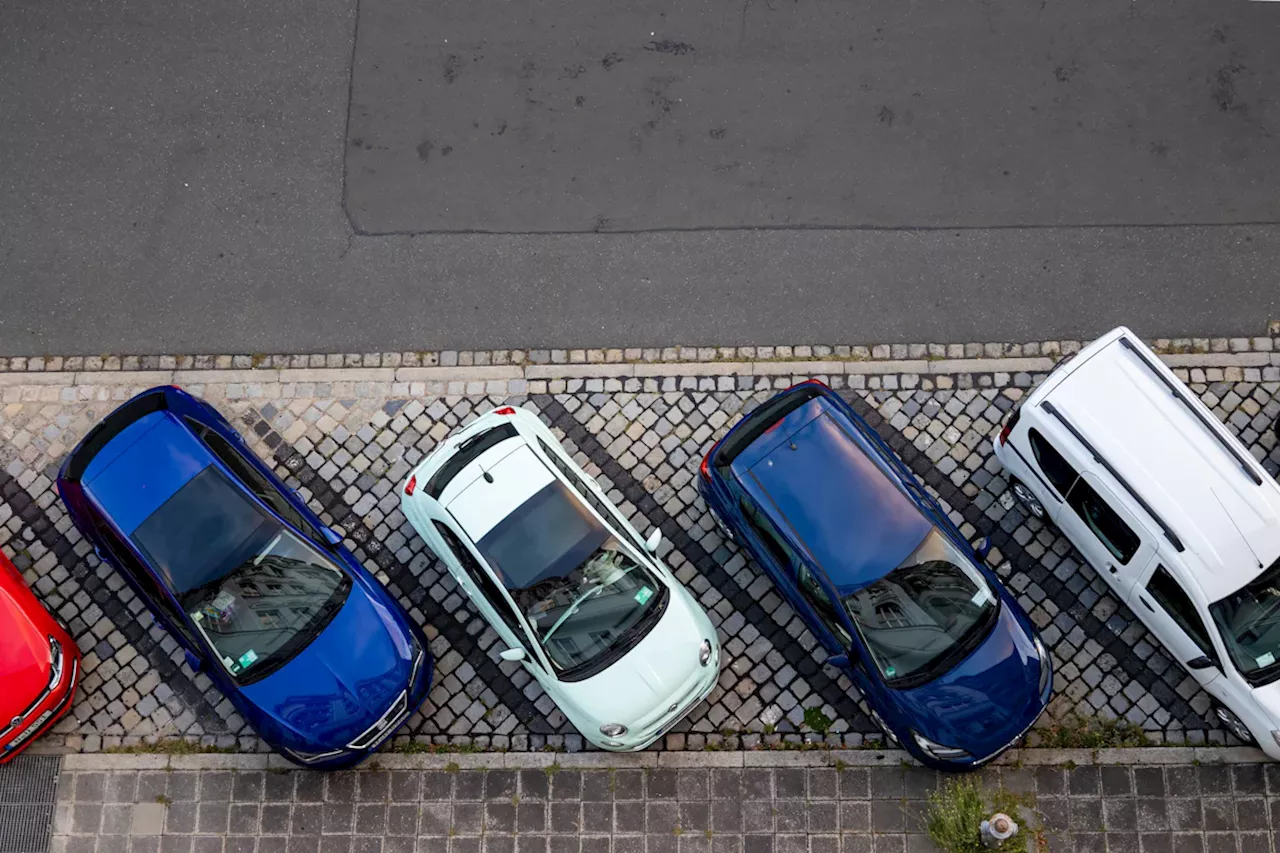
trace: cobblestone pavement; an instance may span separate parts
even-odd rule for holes
[[[831,767],[808,761],[809,766],[580,769],[573,768],[364,770],[326,775],[301,771],[159,769],[62,772],[50,853],[887,853],[922,853],[937,849],[923,832],[930,795],[946,782],[935,772],[913,767]],[[1028,852],[1043,853],[1266,853],[1280,849],[1280,765],[1179,765],[988,768],[974,777],[989,794],[1003,790],[1015,805]]]
[[[823,740],[834,746],[863,746],[878,737],[847,681],[821,666],[823,656],[797,616],[745,556],[720,536],[692,484],[698,459],[742,413],[801,376],[820,375],[849,398],[970,532],[991,533],[994,563],[1039,627],[1057,662],[1056,697],[1041,727],[1073,715],[1128,719],[1157,742],[1223,743],[1227,736],[1205,719],[1208,700],[1064,540],[1016,510],[989,445],[998,420],[1045,372],[1062,349],[1037,346],[1013,358],[949,362],[943,357],[974,355],[965,348],[902,352],[917,361],[862,362],[659,365],[649,376],[630,364],[544,365],[571,378],[498,378],[506,368],[466,365],[430,381],[382,381],[369,369],[80,374],[63,386],[29,373],[3,375],[0,437],[0,543],[80,641],[85,673],[79,700],[44,745],[89,751],[163,737],[182,737],[249,751],[264,748],[204,675],[189,673],[174,642],[153,625],[141,603],[73,530],[52,486],[58,462],[70,447],[120,400],[149,385],[172,380],[216,403],[324,519],[344,530],[348,544],[426,627],[439,664],[430,699],[395,739],[393,749],[429,743],[516,750],[582,749],[583,741],[522,668],[498,659],[496,641],[402,517],[394,489],[407,470],[454,428],[495,405],[520,404],[541,415],[644,533],[658,526],[666,537],[664,557],[706,607],[721,634],[726,660],[718,688],[661,745],[668,749],[745,748],[776,741]],[[1185,356],[1180,369],[1195,391],[1275,474],[1280,470],[1280,448],[1270,427],[1280,412],[1280,362],[1266,337],[1249,352]],[[848,354],[767,348],[757,358]]]

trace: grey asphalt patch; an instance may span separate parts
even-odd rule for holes
[[[587,8],[564,0],[514,5],[502,0],[448,0],[433,4],[361,0],[347,152],[347,210],[362,233],[449,231],[531,232],[818,226],[918,227],[1212,223],[1274,221],[1280,145],[1280,108],[1271,98],[1280,86],[1280,16],[1265,4],[1177,2],[1139,7],[1126,0],[1028,4],[773,2],[706,0],[675,5],[641,2]]]
[[[1267,317],[1280,317],[1280,226],[905,231],[761,231],[651,234],[354,236],[341,206],[348,85],[356,16],[355,0],[209,1],[197,7],[136,0],[126,8],[72,0],[59,4],[6,0],[0,32],[0,113],[0,218],[0,354],[359,352],[396,350],[695,344],[860,343],[1092,337],[1122,321],[1149,336],[1259,334]],[[1263,171],[1233,189],[1244,200],[1261,184],[1280,200],[1274,173]],[[1217,5],[1222,15],[1279,14],[1280,7],[1242,2]],[[1134,39],[1135,58],[1154,51],[1159,31]],[[1267,18],[1233,33],[1266,32]],[[653,28],[639,28],[640,50]],[[752,0],[750,16],[768,5]],[[403,119],[417,126],[418,109]]]

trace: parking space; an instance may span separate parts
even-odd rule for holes
[[[730,542],[721,537],[693,487],[698,459],[729,425],[776,389],[792,383],[776,365],[769,371],[675,365],[668,376],[623,376],[588,364],[560,371],[576,378],[494,378],[490,367],[469,368],[475,377],[448,382],[375,382],[354,368],[314,376],[325,381],[182,382],[215,403],[426,627],[437,659],[436,682],[426,705],[390,745],[409,750],[432,744],[481,749],[577,751],[585,746],[539,686],[515,664],[500,660],[495,639],[400,514],[395,486],[413,464],[456,427],[496,404],[522,405],[538,413],[644,533],[661,528],[665,538],[662,556],[702,602],[722,635],[725,661],[718,689],[660,744],[667,749],[746,748],[780,741],[862,746],[879,738],[848,682],[821,664],[825,656],[769,580]],[[905,459],[969,533],[991,535],[992,561],[1043,633],[1057,663],[1056,697],[1040,728],[1072,717],[1121,719],[1141,728],[1153,742],[1223,743],[1227,737],[1205,719],[1209,701],[1063,539],[1015,507],[989,441],[1004,413],[1043,375],[1032,370],[983,369],[975,360],[964,371],[847,370],[823,374]],[[46,741],[73,750],[94,751],[163,737],[253,751],[264,747],[205,676],[191,673],[142,605],[72,528],[52,488],[64,452],[115,404],[148,383],[148,373],[101,377],[49,394],[47,385],[7,396],[0,420],[0,541],[48,606],[67,622],[85,654],[85,676],[76,707]],[[1205,366],[1186,370],[1192,388],[1274,473],[1280,472],[1280,449],[1269,426],[1280,414],[1278,367]],[[1021,365],[1043,369],[1044,356],[984,363],[991,369]]]

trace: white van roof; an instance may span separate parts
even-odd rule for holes
[[[1180,557],[1211,603],[1235,592],[1280,558],[1280,487],[1199,399],[1129,330],[1121,326],[1089,345],[1030,401],[1043,407],[1047,401],[1072,424],[1185,547]],[[1047,419],[1057,420],[1046,410]]]

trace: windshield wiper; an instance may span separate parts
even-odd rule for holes
[[[603,584],[592,588],[577,598],[545,633],[541,638],[544,642],[550,639],[555,632],[568,618],[576,613],[587,599],[599,594],[604,588]]]

